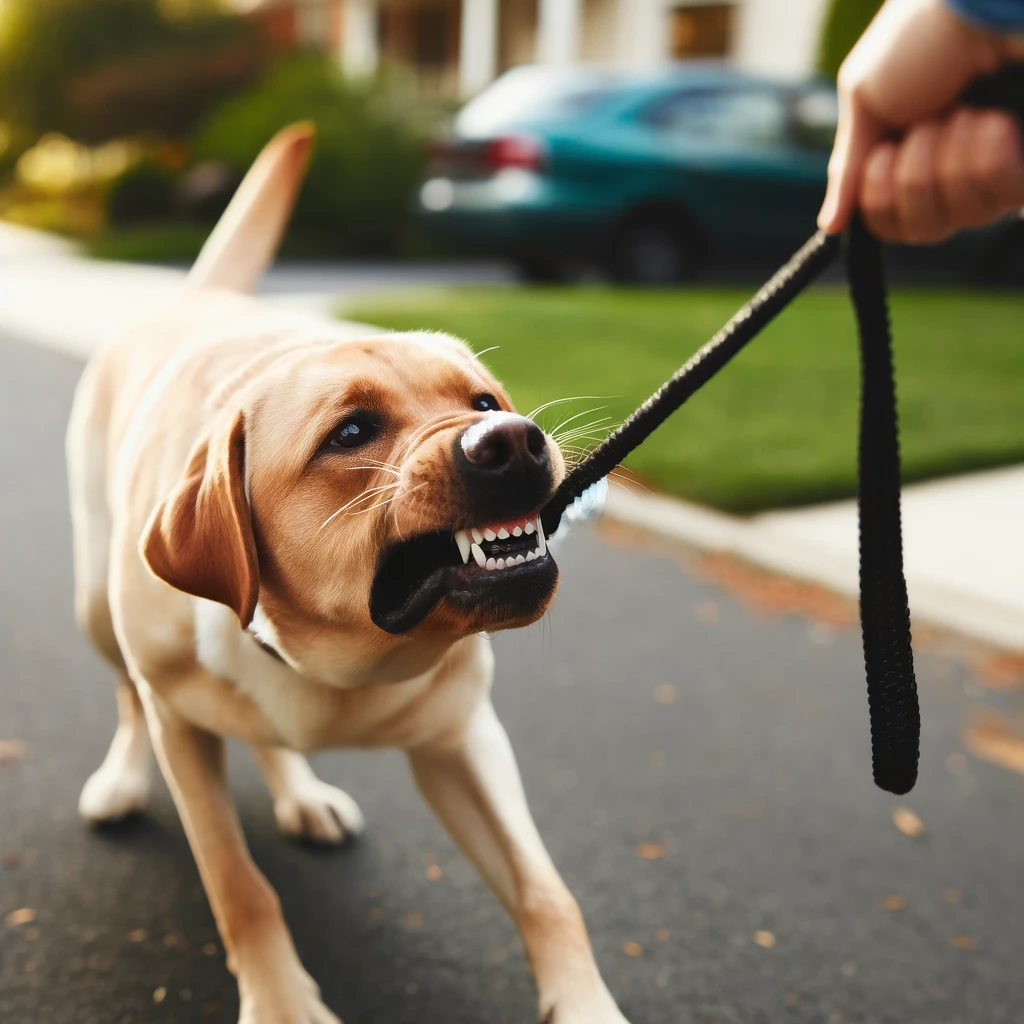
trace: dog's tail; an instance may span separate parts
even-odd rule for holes
[[[313,123],[305,122],[290,126],[277,134],[260,153],[209,237],[188,276],[188,286],[196,288],[222,288],[242,292],[250,292],[274,258],[295,203],[307,166],[315,134]]]

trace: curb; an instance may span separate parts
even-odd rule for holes
[[[859,567],[857,557],[796,540],[790,530],[782,531],[760,517],[742,519],[677,499],[643,494],[614,483],[609,491],[606,515],[618,521],[701,550],[723,552],[783,575],[817,583],[854,600],[859,597]],[[1017,608],[908,574],[908,590],[913,619],[959,633],[1011,651],[1024,652],[1024,614]]]

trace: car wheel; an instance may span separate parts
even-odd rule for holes
[[[620,283],[652,287],[673,285],[693,277],[699,268],[699,249],[693,236],[684,226],[671,220],[646,218],[628,223],[621,229],[614,243],[609,270],[613,278]]]
[[[568,271],[566,266],[558,260],[547,257],[532,256],[530,257],[516,257],[515,263],[520,275],[526,282],[536,284],[557,284],[565,282],[568,277]]]

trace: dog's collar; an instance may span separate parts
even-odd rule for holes
[[[280,662],[284,663],[285,660],[279,651],[260,637],[258,634],[251,630],[247,630],[248,634],[261,649]]]

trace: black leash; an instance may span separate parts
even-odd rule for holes
[[[920,716],[911,642],[910,618],[903,567],[900,504],[900,468],[897,413],[887,293],[880,245],[856,215],[846,235],[846,270],[859,333],[861,380],[859,443],[860,609],[871,729],[874,783],[896,795],[908,792],[916,782],[919,762]],[[568,475],[542,512],[543,527],[549,536],[557,530],[564,511],[591,486],[607,475],[679,407],[722,368],[832,262],[840,247],[839,237],[816,233],[760,290],[733,319]],[[962,103],[981,108],[1004,108],[1024,120],[1024,64],[1018,64],[973,83],[960,97]]]
[[[900,473],[896,406],[886,289],[880,247],[856,217],[848,233],[846,252],[847,273],[859,328],[862,390],[859,451],[860,605],[871,726],[874,778],[878,787],[899,794],[909,792],[917,778],[920,720],[910,636],[910,619],[903,573],[900,516]],[[715,375],[831,263],[840,249],[840,239],[820,232],[814,235],[704,347],[700,350],[567,476],[541,514],[546,534],[554,534],[567,507],[588,488],[607,475],[678,408]]]

